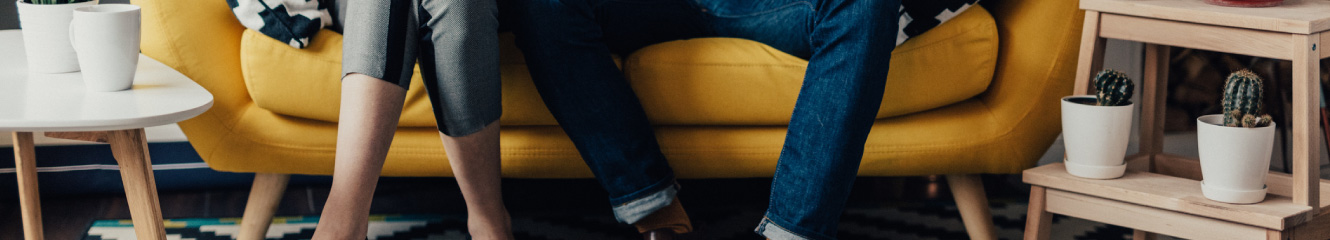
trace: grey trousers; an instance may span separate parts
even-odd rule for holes
[[[424,83],[430,97],[439,131],[447,136],[465,136],[477,131],[500,118],[501,112],[497,5],[495,0],[348,0],[343,19],[343,77],[354,72],[383,80],[407,88],[413,73],[413,67],[418,61]]]

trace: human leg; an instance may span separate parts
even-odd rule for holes
[[[706,31],[692,6],[685,1],[673,0],[637,1],[588,0],[514,0],[519,25],[515,32],[536,86],[548,108],[577,147],[583,158],[609,194],[617,220],[627,223],[635,223],[671,203],[677,190],[673,174],[662,153],[638,99],[611,57],[612,53],[625,54],[648,44],[704,35]]]
[[[740,2],[709,0],[700,5],[711,8],[717,33],[722,36],[741,37],[760,41],[797,56],[807,57],[810,61],[791,120],[773,182],[770,204],[766,216],[756,231],[771,239],[834,239],[838,221],[856,175],[866,139],[880,105],[897,32],[899,0],[827,0],[805,1],[781,0]]]
[[[512,239],[510,218],[502,200],[499,143],[500,89],[497,5],[493,0],[422,0],[417,13],[421,22],[419,45],[422,76],[433,105],[436,122],[453,171],[463,195],[468,211],[468,229],[473,239]]]
[[[405,96],[405,87],[410,78],[415,49],[412,39],[415,35],[412,2],[408,0],[392,0],[385,4],[372,0],[357,0],[348,4],[347,23],[345,31],[342,99],[338,127],[338,136],[333,185],[318,224],[314,239],[362,239],[366,236],[369,208],[377,182],[397,125]]]

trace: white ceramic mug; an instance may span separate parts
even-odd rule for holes
[[[138,62],[141,30],[140,7],[127,4],[104,4],[74,9],[73,17],[69,29],[70,40],[77,54],[85,86],[90,91],[107,92],[125,90],[131,88]]]
[[[77,3],[59,4],[33,4],[18,0],[16,4],[18,11],[26,55],[28,71],[36,73],[62,73],[80,71],[77,57],[68,39],[67,30],[70,22],[73,9],[99,4],[97,0]]]

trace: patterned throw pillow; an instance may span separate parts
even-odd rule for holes
[[[295,48],[305,48],[308,44],[308,40],[312,37],[322,28],[332,24],[332,18],[329,13],[326,5],[320,4],[318,0],[226,0],[232,9],[238,20],[246,27],[260,32],[279,41],[284,42]]]
[[[900,30],[896,44],[899,45],[907,40],[908,38],[922,34],[959,14],[978,2],[980,0],[925,0],[921,1],[903,1],[900,11]]]

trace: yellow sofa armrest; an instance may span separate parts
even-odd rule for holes
[[[1084,13],[1080,11],[1076,0],[1000,0],[990,7],[997,22],[1000,42],[998,62],[994,78],[988,90],[978,97],[989,107],[997,121],[1007,122],[1016,127],[1011,129],[1009,139],[1017,141],[1028,141],[1027,147],[1010,149],[1025,162],[1022,166],[1032,167],[1061,131],[1059,99],[1071,93],[1077,60]]]
[[[189,134],[190,142],[204,159],[215,149],[214,145],[231,132],[243,109],[253,104],[247,92],[242,78],[239,58],[241,34],[245,28],[240,24],[224,1],[206,0],[134,0],[130,2],[141,7],[142,28],[141,53],[171,67],[189,77],[214,95],[214,104],[212,108],[196,118],[178,124]]]

